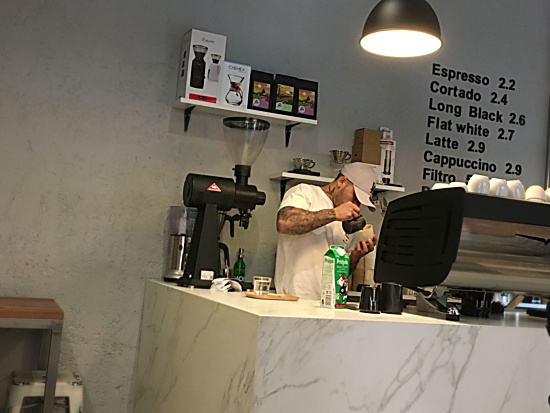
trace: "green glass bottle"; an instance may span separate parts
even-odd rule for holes
[[[234,264],[233,271],[233,278],[240,282],[244,282],[246,267],[243,256],[244,252],[243,248],[239,248],[238,253],[238,257]]]

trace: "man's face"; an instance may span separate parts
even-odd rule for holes
[[[354,187],[352,183],[345,177],[340,177],[339,180],[341,179],[340,186],[338,186],[333,195],[333,200],[335,207],[336,207],[350,201],[354,203],[358,206],[360,206],[360,203],[355,194]]]

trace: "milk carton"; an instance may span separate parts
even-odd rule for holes
[[[347,304],[347,295],[349,271],[350,262],[349,257],[343,246],[330,246],[330,248],[325,254],[323,258],[323,262],[321,288],[321,307],[332,308],[346,308]]]

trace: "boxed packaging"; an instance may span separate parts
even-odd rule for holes
[[[396,141],[388,139],[383,139],[384,136],[389,137],[393,137],[393,132],[387,128],[383,128],[383,130],[375,130],[364,128],[355,131],[351,162],[363,162],[372,166],[377,177],[377,182],[385,184],[394,183],[395,156],[396,154]]]
[[[323,257],[323,261],[321,287],[321,307],[332,308],[346,308],[347,302],[348,283],[350,262],[349,257],[343,246],[338,246],[332,245]]]
[[[290,115],[295,114],[297,105],[296,84],[297,79],[293,77],[277,74],[275,77],[275,95],[273,111],[283,114]]]
[[[352,153],[351,162],[361,162],[378,165],[380,164],[381,155],[381,151],[380,140],[376,146],[372,145],[360,145],[362,144],[353,145],[352,149]]]
[[[226,37],[222,35],[214,34],[194,29],[192,29],[183,36],[176,99],[179,104],[180,98],[184,98],[212,103],[217,103],[219,99],[221,88],[221,73],[224,61],[226,45]]]
[[[313,119],[317,119],[318,93],[318,83],[313,81],[297,79],[295,84],[296,88],[297,98],[294,115],[296,116]]]
[[[381,177],[380,181],[384,184],[394,183],[394,176],[396,148],[396,142],[393,140],[380,140],[381,152],[380,164],[381,170]]]
[[[271,111],[274,104],[274,92],[275,88],[274,83],[274,76],[273,74],[252,69],[250,77],[248,100],[248,108],[251,109],[267,111]]]
[[[222,72],[221,91],[219,103],[233,106],[246,108],[248,103],[248,93],[251,69],[250,66],[237,63],[229,62],[225,61]]]
[[[380,127],[379,129],[382,133],[382,140],[393,140],[393,131],[390,129],[386,127]]]
[[[380,164],[381,154],[381,148],[380,144],[382,135],[382,131],[363,128],[355,131],[354,142],[352,149],[352,153],[351,162],[363,162],[371,164]]]

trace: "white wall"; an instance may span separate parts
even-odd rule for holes
[[[194,112],[188,134],[183,134],[183,112],[171,107],[174,97],[181,36],[192,27],[228,35],[227,58],[261,69],[320,81],[319,126],[294,129],[289,149],[285,149],[283,127],[272,126],[266,146],[253,167],[251,182],[267,193],[267,204],[257,209],[248,231],[238,230],[234,240],[223,234],[231,249],[244,246],[250,273],[272,274],[276,239],[274,219],[279,197],[279,186],[268,178],[290,168],[294,156],[312,156],[322,174],[330,174],[328,151],[335,148],[350,149],[355,128],[387,126],[394,129],[398,145],[396,179],[413,192],[426,183],[421,178],[429,94],[431,63],[488,75],[494,83],[500,76],[513,77],[519,81],[512,108],[528,116],[521,139],[509,145],[491,143],[490,158],[499,163],[510,159],[523,165],[523,182],[543,184],[550,76],[550,4],[545,0],[516,1],[430,1],[440,17],[445,45],[436,55],[410,60],[385,59],[362,53],[357,42],[365,17],[376,1],[283,0],[276,2],[246,0],[226,2],[216,0],[186,1],[20,1],[4,1],[0,10],[0,191],[0,267],[2,295],[53,297],[66,312],[61,367],[79,371],[85,380],[86,412],[126,412],[131,384],[141,310],[143,278],[161,278],[166,245],[166,220],[169,206],[181,204],[181,183],[188,172],[232,176],[232,163],[226,152],[220,119]],[[11,360],[2,360],[4,388],[11,368],[18,368]],[[369,218],[379,223],[379,213]]]

